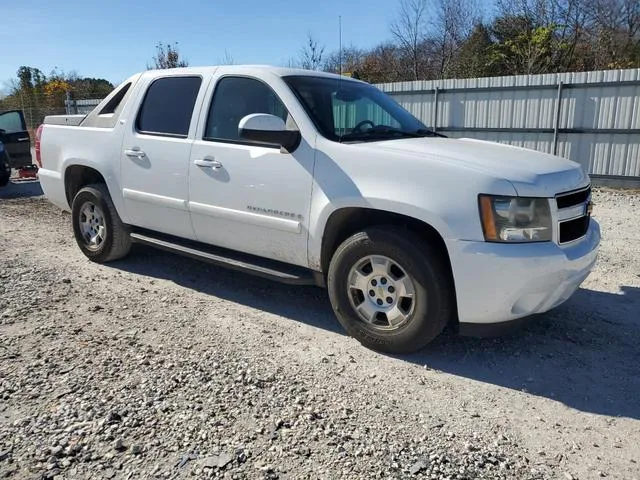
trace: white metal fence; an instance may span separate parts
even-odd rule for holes
[[[501,142],[559,155],[581,163],[588,172],[594,175],[640,177],[640,69],[572,73],[390,83],[377,85],[429,126],[452,137],[468,137]]]

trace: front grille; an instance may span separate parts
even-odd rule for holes
[[[559,241],[561,244],[573,241],[582,237],[586,234],[589,226],[590,217],[587,216],[582,217],[560,223],[559,236]]]
[[[565,194],[561,194],[556,197],[558,209],[562,209],[574,206],[579,204],[584,203],[590,198],[591,194],[591,187],[586,188],[586,189],[574,192],[570,192]]]
[[[581,190],[569,192],[557,195],[556,199],[558,210],[558,220],[559,243],[564,244],[581,238],[585,236],[588,230],[590,221],[590,215],[588,206],[591,201],[591,186]]]

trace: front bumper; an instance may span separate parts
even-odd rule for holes
[[[561,246],[551,242],[519,244],[507,244],[465,241],[455,241],[448,244],[456,288],[460,332],[476,331],[480,325],[471,326],[466,324],[491,324],[495,327],[508,326],[500,324],[550,310],[567,300],[587,277],[595,264],[600,237],[600,229],[598,223],[592,219],[586,236],[569,245]]]

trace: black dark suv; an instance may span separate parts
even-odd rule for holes
[[[30,135],[26,127],[23,111],[15,110],[10,111],[0,112],[0,187],[4,186],[8,183],[12,167],[17,169],[32,166],[32,161]]]

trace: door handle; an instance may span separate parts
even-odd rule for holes
[[[143,151],[136,147],[132,147],[134,148],[124,150],[124,153],[126,156],[136,158],[140,160],[144,158],[147,155]]]
[[[30,138],[28,137],[22,137],[17,139],[18,142],[25,142],[30,140]]]
[[[207,168],[211,168],[215,170],[219,169],[223,167],[223,164],[217,160],[204,158],[205,159],[198,159],[194,160],[194,164],[200,167]]]

